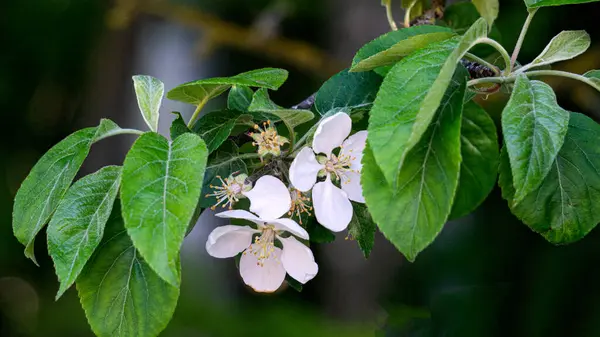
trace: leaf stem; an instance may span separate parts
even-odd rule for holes
[[[511,72],[515,64],[526,35],[526,34],[534,16],[538,9],[539,8],[528,9],[528,15],[523,26],[517,41],[511,58],[509,74]]]
[[[587,84],[600,92],[600,86],[588,78],[581,75],[563,71],[553,70],[538,70],[524,73],[529,77],[546,76],[555,76],[573,79]],[[467,82],[467,86],[473,86],[481,84],[490,83],[497,83],[501,84],[506,83],[510,83],[516,81],[518,74],[514,74],[510,76],[490,77],[471,80]]]
[[[492,39],[485,37],[487,38],[481,38],[477,40],[476,40],[475,44],[486,44],[492,47],[498,51],[500,53],[504,60],[505,64],[505,68],[503,72],[505,74],[509,74],[511,70],[510,56],[504,47],[496,41]]]
[[[95,139],[94,143],[104,139],[110,137],[118,135],[127,134],[140,135],[144,134],[144,132],[140,130],[134,129],[123,129],[119,128],[106,133],[100,137]]]
[[[208,97],[207,95],[197,106],[197,107],[193,113],[187,125],[187,127],[191,129],[193,126],[198,116],[205,105],[208,101]]]
[[[408,27],[410,26],[411,18],[411,13],[412,9],[417,2],[417,0],[413,0],[406,9],[405,11],[404,22],[404,27]]]
[[[600,92],[600,85],[599,85],[593,81],[586,77],[581,75],[563,71],[553,70],[537,70],[524,73],[528,76],[556,76],[568,78],[576,80],[587,84]]]
[[[398,28],[393,16],[391,5],[391,0],[388,0],[384,2],[384,6],[386,7],[386,14],[388,22],[390,26],[391,30],[395,31],[399,29]]]

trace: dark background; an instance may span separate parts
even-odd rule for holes
[[[187,81],[213,76],[225,76],[263,66],[289,68],[290,80],[271,97],[281,105],[294,105],[315,91],[331,75],[347,66],[357,48],[389,29],[379,0],[212,0],[148,1],[120,0],[113,2],[94,0],[5,0],[0,3],[0,195],[0,336],[92,336],[73,288],[59,302],[53,300],[59,285],[41,233],[36,246],[39,268],[25,258],[11,228],[12,200],[19,184],[39,157],[50,147],[76,129],[96,125],[101,117],[109,117],[123,127],[145,128],[135,103],[131,75],[150,74],[163,80],[168,89]],[[447,224],[438,239],[411,265],[379,234],[371,258],[366,262],[354,242],[345,240],[342,233],[333,244],[315,246],[320,272],[300,293],[286,288],[273,295],[256,295],[244,287],[232,260],[213,260],[203,250],[207,235],[219,222],[206,213],[184,243],[182,292],[174,318],[162,336],[398,336],[545,336],[600,336],[600,231],[594,230],[584,240],[568,246],[554,247],[514,218],[496,189],[480,209],[471,216]],[[600,4],[541,8],[532,24],[519,60],[531,61],[560,30],[586,29],[592,37],[592,47],[582,56],[554,67],[579,73],[600,68]],[[549,79],[563,107],[600,119],[600,94],[571,80]],[[80,174],[88,174],[105,164],[120,164],[134,137],[125,135],[95,145]],[[521,0],[502,1],[497,25],[506,48],[511,51],[527,13]],[[194,107],[166,101],[162,108],[161,131],[166,132],[173,109],[189,116]],[[498,94],[479,101],[497,119],[507,95]],[[218,100],[211,107],[223,106]]]

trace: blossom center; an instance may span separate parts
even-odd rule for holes
[[[331,156],[325,163],[324,169],[326,173],[334,176],[334,179],[340,179],[345,178],[344,181],[345,183],[349,183],[350,179],[346,173],[350,172],[359,173],[359,171],[351,168],[353,163],[356,159],[356,157],[352,155],[352,149],[347,152],[349,153],[340,152],[340,155],[331,154]]]
[[[231,175],[223,180],[221,176],[216,176],[220,181],[222,185],[218,186],[210,185],[209,187],[213,189],[213,193],[208,194],[204,197],[214,197],[218,200],[210,209],[215,210],[220,204],[222,208],[232,209],[234,204],[240,200],[243,196],[242,192],[250,189],[251,185],[246,183],[247,175],[243,174],[236,176]]]
[[[254,125],[255,132],[248,134],[254,140],[252,144],[253,146],[257,146],[258,148],[257,152],[261,158],[268,154],[271,154],[278,157],[281,153],[281,148],[284,144],[288,143],[288,139],[279,135],[275,127],[271,126],[271,121],[263,122],[262,127],[258,125]]]
[[[299,223],[302,224],[301,214],[306,213],[309,217],[311,214],[312,207],[308,205],[310,198],[303,195],[303,193],[296,189],[290,189],[291,202],[291,206],[289,212],[288,210],[288,215],[292,216],[296,215],[299,220]]]
[[[257,265],[263,267],[265,261],[271,257],[275,251],[275,247],[274,242],[276,235],[276,231],[273,225],[265,225],[262,229],[261,234],[255,237],[254,242],[243,254],[249,253],[254,255],[257,259]]]

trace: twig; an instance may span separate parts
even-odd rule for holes
[[[291,109],[295,109],[295,110],[299,109],[303,109],[307,110],[311,109],[315,102],[316,94],[315,92],[314,94],[313,94],[305,99],[301,102],[296,105],[292,106]]]

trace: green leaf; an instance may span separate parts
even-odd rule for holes
[[[329,230],[318,223],[314,217],[309,217],[306,222],[306,229],[309,235],[310,242],[317,243],[329,243],[334,242],[336,238],[334,234]]]
[[[264,68],[243,73],[230,77],[221,77],[199,80],[183,84],[174,88],[168,92],[167,98],[174,100],[196,105],[200,104],[220,95],[234,85],[267,88],[272,90],[276,90],[284,83],[287,78],[288,74],[287,70],[272,68]]]
[[[377,227],[372,218],[366,206],[363,204],[354,203],[353,208],[354,210],[353,217],[348,227],[348,231],[349,235],[352,239],[356,240],[365,257],[368,258],[374,245],[375,233],[377,231]]]
[[[192,131],[200,136],[206,143],[209,153],[211,153],[219,147],[230,135],[233,129],[237,125],[252,125],[252,117],[251,115],[232,110],[224,110],[220,111],[215,111],[205,114],[196,122],[192,128]]]
[[[324,115],[332,109],[340,108],[349,114],[352,110],[371,106],[376,96],[382,80],[380,76],[372,72],[351,73],[346,69],[333,76],[323,84],[316,94],[314,107],[320,115]]]
[[[75,281],[90,257],[102,239],[105,225],[110,216],[119,187],[121,176],[121,167],[115,166],[109,166],[101,169],[95,173],[84,177],[76,182],[67,192],[59,205],[50,222],[47,230],[48,248],[49,254],[52,258],[57,275],[60,281],[60,288],[55,299],[60,298],[64,293]]]
[[[399,186],[395,187],[388,184],[382,170],[378,166],[369,143],[362,159],[363,166],[361,179],[364,195],[370,214],[384,236],[394,244],[410,261],[414,261],[418,253],[427,247],[440,232],[450,213],[458,183],[461,159],[460,148],[461,114],[466,86],[466,70],[461,66],[442,98],[442,103],[434,117],[434,121],[417,144],[408,154],[400,169],[398,180]]]
[[[554,6],[574,4],[580,4],[599,1],[597,0],[524,0],[528,8],[533,8],[549,6]]]
[[[228,109],[233,110],[244,111],[248,111],[248,107],[249,107],[252,100],[254,94],[253,90],[246,86],[233,85],[230,91],[228,96],[227,105]]]
[[[13,212],[13,229],[15,237],[25,246],[25,256],[37,264],[34,254],[34,241],[36,236],[48,221],[56,209],[87,155],[96,136],[98,128],[94,127],[80,130],[70,135],[50,149],[35,165],[17,192],[14,203]]]
[[[600,87],[600,70],[591,70],[582,75],[585,77],[589,79]]]
[[[516,188],[515,203],[519,203],[527,195],[538,188],[552,167],[553,162],[562,146],[568,127],[569,113],[557,105],[555,93],[550,86],[540,81],[531,81],[524,75],[519,75],[515,84],[511,97],[502,114],[502,130],[511,164],[514,181]]]
[[[585,52],[589,47],[591,43],[590,36],[585,31],[581,30],[579,31],[563,31],[553,38],[540,55],[535,58],[530,64],[525,67],[529,68],[536,67],[550,64],[565,60],[571,59]]]
[[[600,134],[600,126],[590,118],[578,113],[571,113],[568,130],[564,144],[554,162],[551,170],[538,188],[530,193],[518,205],[514,201],[515,191],[507,151],[504,147],[501,157],[499,185],[501,186],[503,196],[508,202],[512,212],[521,220],[535,231],[542,234],[549,242],[556,244],[567,244],[581,239],[595,227],[600,221],[600,149],[597,145]]]
[[[109,119],[101,119],[99,126],[97,128],[96,134],[94,138],[93,143],[95,143],[101,140],[112,136],[119,133],[121,129],[118,125]]]
[[[496,19],[498,15],[499,7],[499,0],[472,0],[473,3],[480,15],[487,21],[489,26],[491,27],[493,23]]]
[[[420,26],[414,26],[401,29],[396,31],[392,31],[382,35],[361,47],[354,57],[352,63],[352,68],[353,68],[362,61],[367,59],[392,47],[402,41],[418,35],[434,33],[451,33],[452,31],[445,27],[429,25],[422,25]],[[380,75],[384,76],[391,67],[387,67],[383,72],[379,71],[384,68],[377,69],[377,71]]]
[[[195,134],[187,133],[170,142],[159,134],[153,133],[145,133],[135,142],[124,160],[121,192],[122,210],[126,228],[136,248],[156,273],[166,281],[175,286],[179,283],[178,261],[180,248],[190,220],[194,213],[200,195],[207,156],[207,150],[203,141]]]
[[[447,31],[449,32],[442,32],[428,33],[409,37],[400,41],[389,48],[365,59],[353,65],[350,71],[353,72],[358,72],[371,70],[379,67],[392,65],[413,52],[426,46],[432,43],[443,41],[448,39],[455,35],[454,33]]]
[[[304,285],[288,275],[286,275],[285,280],[289,286],[293,289],[298,292],[301,292]]]
[[[187,126],[183,118],[179,112],[171,112],[177,117],[173,121],[170,127],[170,136],[172,140],[174,140],[178,137],[183,134],[192,132]]]
[[[255,92],[251,103],[247,111],[256,112],[265,112],[276,117],[281,120],[292,129],[313,119],[314,115],[311,111],[300,109],[287,109],[279,106],[270,100],[270,98],[267,89],[261,88]]]
[[[431,122],[449,84],[458,62],[471,47],[487,35],[487,22],[483,19],[479,19],[460,39],[456,38],[433,44],[410,55],[396,64],[385,78],[370,113],[368,140],[376,160],[386,179],[392,186],[396,186],[400,183],[398,179],[398,174],[407,153],[419,141]]]
[[[138,105],[146,124],[150,127],[151,131],[158,131],[159,110],[164,93],[164,84],[159,80],[151,76],[142,75],[138,75],[132,77],[136,94]]]
[[[464,105],[462,118],[461,133],[461,152],[462,160],[460,170],[460,178],[458,188],[455,196],[450,219],[455,219],[471,213],[484,201],[495,185],[497,174],[499,151],[497,133],[494,123],[485,110],[474,102],[469,102]]]
[[[235,173],[238,174],[248,174],[247,166],[243,160],[241,159],[237,150],[233,151],[223,151],[219,150],[212,155],[208,162],[203,182],[202,193],[202,197],[200,201],[200,206],[203,208],[208,208],[218,203],[216,196],[208,196],[214,192],[212,186],[222,186],[221,178],[224,179]]]
[[[117,203],[113,212],[106,226],[105,236],[97,250],[84,269],[76,283],[81,303],[93,332],[100,337],[137,337],[156,336],[166,327],[174,312],[179,295],[179,289],[170,285],[161,279],[148,265],[142,258],[133,245],[124,228]]]

